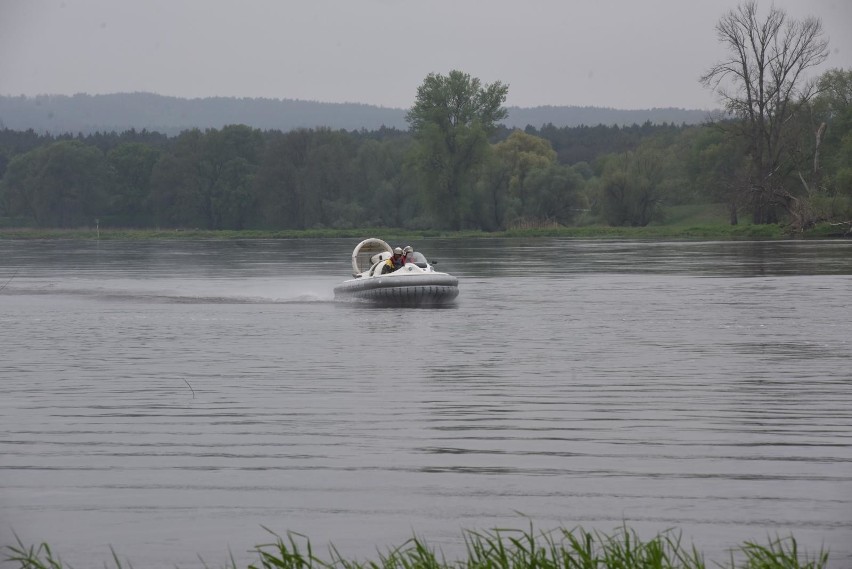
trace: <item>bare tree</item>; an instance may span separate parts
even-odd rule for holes
[[[793,167],[790,153],[792,120],[816,91],[816,83],[805,78],[806,70],[822,63],[828,57],[828,40],[824,38],[821,20],[811,17],[801,20],[789,19],[786,12],[772,6],[765,18],[760,19],[756,0],[747,0],[723,16],[716,25],[717,38],[728,49],[729,57],[712,66],[700,81],[717,93],[727,110],[736,120],[736,134],[746,140],[751,166],[746,187],[740,189],[748,194],[755,223],[776,222],[775,207],[779,205],[795,216],[799,201],[784,184]]]

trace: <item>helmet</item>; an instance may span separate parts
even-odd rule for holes
[[[413,250],[412,246],[408,245],[403,249],[404,253],[408,254],[413,252]]]
[[[395,255],[399,255],[402,254],[403,250],[399,247],[395,247],[393,251]]]

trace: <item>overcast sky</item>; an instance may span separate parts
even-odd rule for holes
[[[17,95],[132,92],[141,91],[184,97],[231,96],[363,103],[402,108],[410,107],[423,78],[430,72],[445,74],[456,68],[488,82],[499,80],[509,85],[508,106],[585,105],[631,109],[657,107],[716,108],[716,98],[698,83],[698,77],[724,54],[713,29],[720,16],[737,5],[735,0],[137,0],[0,0],[0,95]],[[821,18],[830,42],[831,56],[821,69],[833,67],[852,68],[852,0],[775,0],[775,4],[797,19],[810,14]],[[770,6],[769,0],[759,0],[763,11]]]

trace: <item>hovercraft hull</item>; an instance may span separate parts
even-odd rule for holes
[[[346,281],[334,289],[335,300],[367,302],[374,305],[391,306],[439,306],[453,304],[458,294],[458,279],[451,274],[430,274],[368,277],[353,279]]]

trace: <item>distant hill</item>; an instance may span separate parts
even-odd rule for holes
[[[105,132],[146,129],[172,135],[191,128],[219,128],[228,124],[245,124],[259,129],[287,131],[300,128],[326,127],[349,130],[376,130],[383,126],[404,129],[409,128],[405,118],[406,109],[389,108],[357,103],[329,103],[284,99],[210,97],[198,99],[185,99],[146,93],[122,93],[105,95],[44,95],[33,97],[0,96],[0,127],[15,130],[33,130],[52,134]],[[550,123],[558,127],[586,125],[625,125],[653,123],[697,124],[707,119],[708,111],[668,108],[637,110],[621,110],[608,108],[563,106],[543,106],[531,108],[508,107],[509,116],[503,123],[510,128],[538,127]]]

